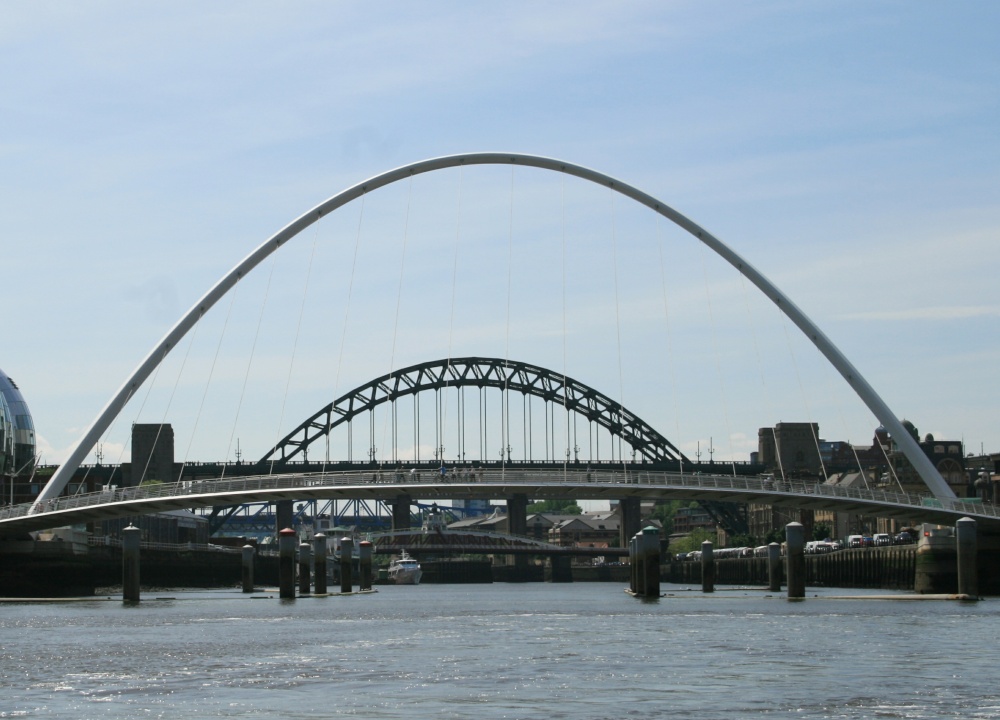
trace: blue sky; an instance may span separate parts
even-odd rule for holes
[[[1000,314],[995,271],[1000,265],[1000,42],[1000,6],[989,2],[635,2],[474,4],[220,3],[7,3],[0,29],[0,269],[7,295],[0,367],[18,382],[34,414],[43,463],[58,462],[149,349],[214,282],[279,227],[337,191],[387,169],[437,155],[484,150],[515,151],[557,157],[614,175],[662,199],[718,235],[774,281],[838,344],[893,409],[924,432],[965,440],[967,451],[1000,451],[997,411]],[[495,168],[402,183],[318,226],[277,259],[266,311],[261,310],[268,269],[234,303],[228,326],[221,306],[193,341],[187,359],[165,367],[144,407],[130,407],[105,441],[107,461],[123,448],[130,422],[173,421],[179,456],[205,460],[232,456],[234,439],[253,455],[339,393],[402,365],[459,353],[508,356],[562,369],[633,408],[691,455],[711,442],[720,456],[743,458],[756,445],[756,428],[780,421],[818,421],[823,437],[867,443],[876,424],[806,342],[716,259],[622,199],[546,174]],[[251,371],[245,368],[258,317],[266,317]],[[201,389],[206,376],[229,393]]]

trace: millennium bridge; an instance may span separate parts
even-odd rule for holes
[[[0,534],[25,532],[63,525],[170,510],[262,502],[374,499],[391,504],[402,500],[408,510],[411,497],[429,500],[532,498],[536,499],[625,500],[664,500],[677,499],[746,503],[762,503],[806,509],[870,514],[951,526],[961,517],[974,518],[985,531],[1000,532],[1000,509],[993,505],[966,500],[780,480],[763,477],[648,472],[563,470],[513,470],[453,471],[445,476],[430,472],[418,474],[373,470],[333,473],[295,473],[157,484],[101,491],[0,508]]]

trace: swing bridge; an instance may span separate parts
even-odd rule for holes
[[[735,527],[737,503],[759,503],[897,517],[910,521],[952,524],[963,515],[977,519],[985,527],[1000,531],[1000,512],[990,504],[959,500],[890,408],[835,345],[789,298],[747,261],[712,234],[655,197],[603,173],[559,160],[524,154],[476,153],[424,160],[374,176],[324,201],[269,238],[214,285],[169,331],[117,391],[33,502],[0,508],[0,535],[181,508],[238,507],[251,503],[351,501],[385,503],[398,530],[408,529],[412,501],[505,500],[513,534],[524,535],[524,509],[529,499],[617,500],[623,515],[623,528],[635,529],[641,500],[699,500],[723,523]],[[254,464],[226,465],[217,475],[193,464],[177,481],[64,495],[70,479],[122,410],[171,350],[238,281],[298,233],[342,206],[378,188],[430,171],[476,165],[521,165],[569,175],[600,185],[647,207],[692,235],[747,278],[810,340],[875,415],[928,488],[920,495],[766,478],[750,463],[692,461],[652,426],[603,393],[566,374],[509,358],[459,357],[424,362],[381,375],[312,413]],[[433,456],[426,458],[396,455],[402,442],[398,411],[407,397],[414,413],[412,447],[418,450],[432,440],[421,436],[420,398],[429,398],[434,409]],[[391,450],[380,455],[375,445],[374,414],[377,407],[389,408]],[[347,461],[329,459],[330,433],[341,427],[348,432]],[[369,420],[368,442],[361,447],[368,460],[354,459],[353,425]],[[456,433],[446,438],[452,452],[445,454],[445,426],[440,416],[450,412]]]

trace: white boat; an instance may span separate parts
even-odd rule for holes
[[[390,565],[388,571],[388,577],[390,581],[396,584],[419,584],[422,573],[419,563],[403,549],[401,556],[393,560]]]

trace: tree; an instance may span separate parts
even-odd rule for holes
[[[676,553],[689,552],[701,549],[703,541],[713,541],[716,535],[710,530],[703,528],[696,528],[686,537],[671,542],[670,548],[672,552]]]
[[[576,500],[569,499],[569,500],[550,499],[548,500],[536,501],[527,506],[527,513],[546,513],[576,515],[582,514],[582,508],[577,504]]]
[[[822,523],[814,525],[812,536],[813,534],[812,540],[817,541],[821,541],[831,537],[832,530],[829,525]]]

